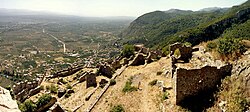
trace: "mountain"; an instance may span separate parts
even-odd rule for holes
[[[130,24],[130,26],[120,35],[123,37],[123,41],[126,43],[134,44],[135,43],[142,43],[149,47],[151,47],[157,44],[163,40],[166,36],[172,35],[183,30],[197,26],[202,23],[205,23],[210,21],[224,14],[224,12],[219,11],[203,12],[196,11],[198,12],[187,10],[171,9],[167,11],[156,11],[145,14],[139,17]]]
[[[214,7],[210,7],[208,8],[204,8],[199,10],[199,11],[204,12],[218,11],[224,11],[224,12],[228,10],[230,8],[226,8]]]
[[[244,30],[239,31],[244,31],[244,35],[249,35],[246,29],[248,28],[250,15],[250,0],[240,5],[229,8],[206,8],[199,11],[187,11],[183,10],[173,9],[166,11],[157,11],[148,13],[141,16],[131,23],[130,25],[121,35],[123,38],[123,42],[133,44],[138,43],[142,43],[149,47],[155,47],[162,48],[170,44],[178,41],[181,42],[189,42],[194,45],[196,45],[204,41],[212,40],[218,38],[223,35],[227,35],[231,34],[233,37],[232,33],[228,33],[231,31],[238,32],[239,27]]]

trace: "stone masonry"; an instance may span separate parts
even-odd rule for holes
[[[217,68],[217,67],[210,66],[206,66],[198,69],[193,69],[177,68],[176,70],[176,74],[173,79],[174,80],[174,84],[176,104],[180,104],[181,102],[181,101],[190,96],[194,96],[198,94],[200,92],[212,89],[216,87],[216,85],[220,83],[221,79],[223,79],[225,76],[230,75],[231,69],[232,69],[232,65],[228,65],[230,64]]]

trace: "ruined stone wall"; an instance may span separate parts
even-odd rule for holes
[[[212,89],[217,86],[216,85],[220,83],[221,79],[230,74],[232,67],[232,65],[226,65],[224,66],[219,68],[210,66],[206,66],[202,68],[198,69],[194,69],[188,70],[189,69],[178,68],[176,69],[176,73],[174,76],[174,83],[176,104],[180,104],[184,99],[188,97],[197,95],[200,92],[206,91],[207,90]]]
[[[84,68],[81,66],[75,66],[77,67],[73,67],[63,70],[59,71],[51,75],[50,78],[61,77],[65,77],[73,74],[82,69]]]
[[[191,57],[192,57],[192,53],[193,51],[192,47],[187,47],[184,45],[180,43],[174,43],[176,44],[172,44],[170,47],[170,56],[173,56],[176,49],[179,49],[181,54],[180,53],[181,56],[176,60],[182,60],[186,62],[188,62]]]
[[[13,86],[13,90],[14,94],[18,94],[20,92],[25,89],[29,89],[28,90],[36,88],[39,84],[39,82],[37,81],[30,82],[26,81],[21,81],[23,82],[20,82]]]

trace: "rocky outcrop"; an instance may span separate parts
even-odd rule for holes
[[[218,84],[220,84],[221,79],[222,79],[226,76],[231,74],[232,66],[231,64],[228,64],[221,67],[207,66],[196,69],[189,69],[181,68],[177,68],[175,74],[176,72],[174,79],[174,84],[175,94],[176,104],[180,104],[186,98],[197,95],[203,91],[207,91],[216,88],[217,83]]]
[[[12,99],[12,98],[9,91],[1,87],[0,88],[0,111],[3,112],[21,112],[19,109],[16,101]]]

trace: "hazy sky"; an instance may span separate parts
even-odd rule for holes
[[[157,10],[162,10],[164,11],[173,8],[189,10],[197,10],[208,7],[231,7],[231,6],[240,4],[248,0],[0,0],[0,8],[19,9],[27,9],[32,10],[56,12],[64,14],[78,15],[85,16],[139,16],[145,13]]]

